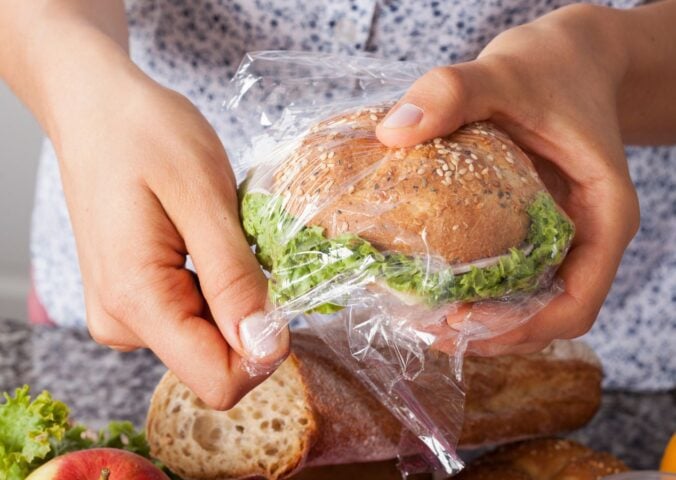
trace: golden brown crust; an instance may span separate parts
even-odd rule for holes
[[[476,357],[467,358],[465,362],[465,376],[467,384],[467,393],[465,406],[466,414],[459,445],[466,447],[494,444],[524,438],[574,430],[588,422],[596,412],[600,404],[602,372],[598,366],[585,360],[572,358],[557,361],[547,360],[548,352],[526,356],[518,355],[488,358]]]
[[[536,354],[495,357],[466,357],[464,369],[467,391],[463,426],[459,441],[460,448],[471,448],[484,445],[493,445],[536,436],[551,435],[573,430],[587,423],[593,416],[600,405],[602,372],[593,353],[588,347],[580,342],[557,341],[545,351]],[[318,425],[318,435],[308,458],[312,465],[339,462],[372,461],[396,457],[400,424],[348,371],[338,364],[330,350],[319,340],[314,337],[296,334],[293,340],[293,349],[301,367],[303,382],[307,385]],[[436,363],[430,358],[427,364],[428,368],[435,368]]]
[[[498,478],[512,480],[597,480],[609,475],[629,470],[621,461],[607,453],[596,452],[578,443],[569,440],[551,439],[537,439],[506,445],[481,457],[470,464],[467,469],[457,476],[457,480],[482,480]]]
[[[451,263],[465,262],[506,253],[509,248],[521,246],[526,237],[529,221],[526,210],[536,193],[544,188],[527,155],[492,124],[485,122],[471,124],[444,138],[438,138],[412,148],[386,148],[375,137],[375,127],[385,114],[385,108],[372,108],[336,116],[320,123],[310,131],[294,154],[276,172],[273,190],[288,197],[287,209],[307,223],[324,227],[329,238],[347,232],[358,234],[383,251],[394,250],[407,254],[436,255]]]

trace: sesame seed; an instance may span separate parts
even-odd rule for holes
[[[494,160],[494,156],[492,154],[488,154],[486,158],[491,162],[495,161]]]
[[[436,172],[438,176],[442,176],[443,175],[443,171],[439,168],[438,169],[437,167]]]
[[[428,184],[428,182],[426,178],[422,178],[421,184],[423,188],[426,188]]]
[[[457,172],[461,175],[464,175],[467,171],[467,169],[466,168],[462,168]]]
[[[469,170],[470,172],[474,172],[474,165],[470,163],[469,166]]]
[[[322,162],[323,161],[327,159],[327,153],[325,152],[326,153],[322,153],[319,158]]]
[[[328,158],[331,159],[335,156],[335,151],[330,151],[328,154]]]
[[[478,158],[476,154],[472,153],[470,155],[472,159],[477,160],[478,160]]]
[[[415,145],[414,149],[417,150],[421,150],[419,149],[423,148],[423,144],[419,144]]]
[[[378,117],[376,116],[378,115],[372,114],[368,117],[373,121],[377,121]]]
[[[449,166],[445,163],[444,162],[441,166],[441,167],[443,171],[447,171],[449,170]]]
[[[425,169],[422,167],[421,167],[417,169],[416,173],[419,175],[423,175],[425,173]]]
[[[506,159],[506,161],[510,164],[514,164],[514,162],[513,158],[512,158],[508,156],[504,158]]]
[[[350,185],[348,189],[348,193],[352,194],[355,190],[355,186],[354,185]]]
[[[507,145],[503,144],[501,146],[502,150],[507,150]]]
[[[478,172],[474,172],[474,174],[475,178],[480,179],[481,177],[481,176]]]
[[[441,137],[437,137],[433,139],[433,143],[435,144],[439,144],[442,140],[442,138]]]
[[[489,169],[487,166],[486,168],[485,168],[481,171],[481,175],[485,175],[484,176],[488,173]]]

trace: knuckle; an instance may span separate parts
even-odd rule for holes
[[[566,339],[572,339],[580,337],[584,335],[590,331],[594,321],[593,319],[586,319],[575,322],[570,328],[568,328],[565,334],[560,337]]]
[[[452,67],[435,67],[426,74],[424,79],[426,84],[428,81],[434,88],[435,96],[440,93],[446,97],[457,98],[462,98],[467,90],[467,86],[461,71]]]
[[[211,281],[202,285],[207,300],[211,303],[217,303],[226,302],[230,304],[250,304],[258,302],[263,306],[265,295],[265,283],[263,278],[261,272],[254,269],[242,268],[231,268],[211,275]]]
[[[628,220],[627,225],[629,232],[629,241],[639,232],[641,221],[641,215],[639,202],[636,190],[632,185],[631,191],[629,195],[629,200],[630,204],[628,210]]]
[[[101,345],[115,345],[120,343],[118,337],[114,328],[110,325],[110,321],[107,319],[99,317],[95,317],[88,320],[88,328],[90,335],[95,342]]]
[[[212,409],[222,411],[228,410],[234,407],[239,401],[243,395],[230,386],[225,383],[219,383],[198,395],[202,401]]]

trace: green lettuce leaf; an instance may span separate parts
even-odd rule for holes
[[[315,294],[318,287],[331,282],[335,285],[354,278],[382,279],[391,289],[415,296],[432,305],[444,302],[460,301],[467,302],[533,291],[539,288],[548,271],[562,262],[574,233],[573,225],[560,211],[548,193],[539,194],[528,208],[530,226],[526,243],[533,247],[527,256],[523,250],[514,248],[494,265],[482,268],[472,267],[468,273],[455,275],[451,267],[430,271],[424,259],[396,253],[381,253],[366,240],[349,233],[328,240],[319,226],[306,226],[287,239],[296,219],[284,210],[281,198],[258,192],[250,192],[243,195],[241,202],[241,216],[244,229],[251,243],[256,245],[256,254],[262,266],[271,272],[269,294],[274,304],[284,304],[308,294]],[[340,304],[328,302],[312,307],[313,312],[330,313],[341,308]]]
[[[63,438],[68,427],[67,423],[69,411],[65,404],[52,399],[51,395],[47,392],[43,392],[31,401],[29,386],[16,389],[13,397],[6,393],[4,395],[5,402],[0,405],[0,480],[22,480],[35,468],[51,455],[52,447],[52,442],[59,441]]]
[[[95,434],[82,425],[69,425],[69,409],[65,404],[53,399],[49,392],[43,392],[31,401],[29,386],[16,389],[14,396],[4,393],[5,403],[0,404],[0,480],[23,480],[34,470],[53,458],[72,452],[94,448],[115,448],[129,451],[149,459],[172,479],[181,480],[176,475],[150,456],[150,449],[143,431],[138,431],[130,421],[115,421]]]

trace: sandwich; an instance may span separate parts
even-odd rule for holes
[[[254,170],[240,190],[240,213],[245,232],[262,266],[270,272],[269,294],[274,305],[298,303],[301,311],[332,313],[346,306],[346,292],[357,286],[391,294],[408,305],[437,306],[448,303],[510,298],[529,294],[549,286],[556,267],[563,261],[575,231],[572,223],[548,193],[528,156],[504,133],[488,121],[470,124],[449,135],[408,148],[388,148],[379,142],[374,131],[387,109],[376,106],[342,113],[317,123],[290,149],[276,153],[276,164],[266,163]]]

